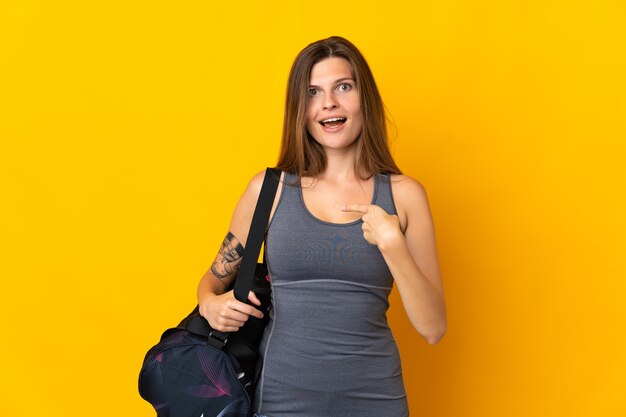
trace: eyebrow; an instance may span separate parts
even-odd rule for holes
[[[343,77],[345,78],[341,78],[334,81],[334,84],[337,84],[343,81],[347,80],[356,81],[351,77]],[[320,86],[310,84],[309,87],[318,87]]]

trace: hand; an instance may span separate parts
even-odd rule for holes
[[[200,303],[199,308],[200,313],[209,323],[213,329],[223,332],[234,332],[243,326],[250,316],[261,318],[263,317],[263,313],[253,306],[239,301],[235,298],[233,290],[220,295],[212,295],[207,297]],[[248,300],[259,307],[261,303],[253,292],[249,291]]]
[[[379,206],[375,205],[352,204],[343,207],[341,211],[348,212],[356,212],[365,214],[362,217],[363,223],[362,228],[364,237],[367,242],[380,248],[392,245],[403,238],[398,217],[397,215],[391,215]]]

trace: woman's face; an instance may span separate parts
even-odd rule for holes
[[[331,57],[318,62],[312,67],[308,90],[307,130],[312,137],[327,150],[332,149],[343,149],[352,145],[361,133],[363,123],[360,106],[360,96],[352,72],[350,63],[343,58]]]

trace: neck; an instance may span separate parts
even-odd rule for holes
[[[326,158],[327,162],[326,169],[318,176],[322,179],[327,179],[335,181],[342,181],[342,182],[360,179],[360,176],[355,171],[354,167],[356,158],[355,155],[354,147],[350,147],[349,149],[339,150],[326,150]]]

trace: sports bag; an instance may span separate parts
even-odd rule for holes
[[[236,332],[224,333],[212,329],[206,319],[200,315],[198,306],[174,328],[167,329],[162,335],[160,341],[146,353],[139,375],[139,392],[142,398],[152,404],[159,417],[248,417],[252,415],[252,396],[261,361],[258,354],[258,346],[271,309],[271,294],[269,278],[265,262],[257,263],[280,175],[280,170],[268,168],[254,213],[241,266],[234,284],[234,294],[237,301],[248,302],[248,292],[253,290],[261,302],[261,306],[254,306],[264,313],[263,319],[250,316],[245,325]]]

